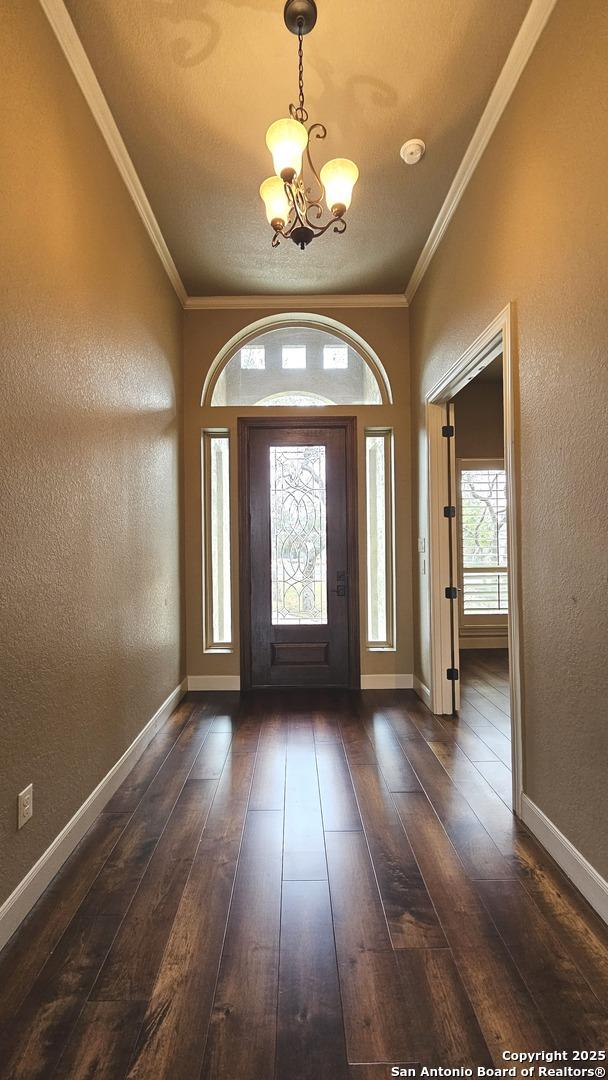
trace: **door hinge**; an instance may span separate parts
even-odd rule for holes
[[[442,436],[446,438],[450,438],[454,436],[454,432],[455,430],[453,425],[443,425],[441,430],[442,432]]]
[[[448,600],[453,600],[457,599],[458,594],[458,590],[456,586],[449,586],[445,588],[445,598],[450,599]]]
[[[455,518],[456,514],[456,506],[444,506],[443,511],[444,517],[449,518]]]
[[[459,672],[457,668],[448,668],[446,672],[446,677],[448,680],[453,682],[459,680]]]

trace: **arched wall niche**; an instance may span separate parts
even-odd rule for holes
[[[388,375],[377,353],[356,331],[332,318],[317,314],[297,312],[268,316],[246,326],[231,338],[216,355],[207,372],[201,394],[201,406],[240,406],[244,407],[281,405],[280,395],[314,390],[317,401],[307,400],[304,405],[325,408],[348,404],[373,405],[393,405],[393,395]],[[241,380],[235,385],[236,367],[241,368],[240,351],[255,346],[255,342],[284,341],[294,346],[299,334],[306,335],[309,341],[316,341],[321,348],[324,340],[328,343],[343,343],[347,346],[351,375],[350,381],[341,370],[324,371],[317,361],[315,369],[302,372],[295,370],[280,372],[265,369],[246,372],[243,378],[256,385],[256,395],[241,389]],[[232,372],[232,387],[228,393],[226,383]],[[280,382],[276,381],[278,373],[284,375]]]

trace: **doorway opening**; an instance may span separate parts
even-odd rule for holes
[[[495,319],[428,395],[426,404],[429,463],[429,576],[432,672],[431,707],[437,714],[456,714],[460,722],[489,745],[496,760],[481,764],[480,770],[497,793],[519,814],[522,788],[521,743],[521,706],[518,583],[519,579],[514,416],[515,379],[509,306]]]
[[[239,468],[241,688],[284,687],[360,687],[356,467],[356,420],[352,417],[315,417],[239,419]]]

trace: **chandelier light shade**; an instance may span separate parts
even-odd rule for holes
[[[305,107],[303,61],[303,36],[311,31],[316,23],[317,11],[314,0],[286,0],[284,18],[287,28],[298,37],[298,64],[299,104],[289,106],[290,116],[275,121],[266,132],[266,144],[272,156],[275,174],[260,185],[260,194],[265,206],[267,219],[273,230],[272,246],[276,248],[282,238],[290,238],[302,251],[315,238],[332,228],[335,233],[343,233],[346,228],[345,214],[351,204],[353,189],[359,175],[358,167],[347,158],[337,158],[327,162],[318,175],[311,158],[311,139],[325,139],[327,132],[324,124],[314,123],[308,126],[308,113]]]
[[[275,174],[289,184],[302,172],[302,158],[308,144],[308,134],[304,126],[297,120],[290,118],[285,118],[274,122],[269,128],[266,137],[266,144],[272,155]]]
[[[280,176],[275,175],[265,180],[260,187],[260,194],[265,204],[267,220],[277,232],[285,226],[290,210],[290,205],[288,197],[285,191],[285,183]]]
[[[324,187],[326,204],[333,214],[343,214],[350,207],[353,189],[359,175],[358,167],[348,159],[340,158],[331,160],[322,167],[320,174],[320,180]]]

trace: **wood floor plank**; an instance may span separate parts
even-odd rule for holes
[[[217,785],[217,780],[188,780],[185,785],[125,917],[91,994],[91,1000],[147,1001],[151,994],[157,973]]]
[[[455,847],[467,871],[472,878],[507,879],[513,877],[513,869],[504,858],[476,815],[426,743],[408,740],[404,745],[404,750],[433,806]]]
[[[189,780],[210,780],[219,779],[223,769],[232,741],[232,732],[215,732],[211,731],[207,736],[189,774]]]
[[[447,945],[445,938],[390,794],[378,769],[373,766],[353,766],[352,773],[357,798],[393,947],[397,949],[433,948]]]
[[[195,706],[193,701],[185,699],[173,712],[166,723],[151,741],[131,771],[106,805],[105,812],[133,812],[190,719]]]
[[[375,759],[380,767],[389,791],[413,791],[420,790],[420,785],[414,772],[404,753],[398,736],[384,714],[374,710],[372,715],[364,719],[364,727],[374,752]]]
[[[145,1007],[144,1003],[130,1002],[86,1002],[77,1023],[74,1035],[69,1042],[54,1074],[54,1080],[115,1080],[125,1076],[135,1040],[140,1027]]]
[[[412,722],[417,729],[419,734],[425,739],[431,739],[435,737],[441,737],[444,730],[439,719],[435,717],[419,698],[415,695],[413,691],[403,691],[403,707]]]
[[[477,735],[460,717],[442,717],[442,725],[447,733],[472,763],[480,761],[496,760],[496,753],[490,744],[485,741],[478,731]],[[489,724],[488,728],[504,741],[510,755],[510,745],[507,739]]]
[[[452,781],[476,779],[479,771],[450,736],[446,735],[444,739],[434,739],[429,741],[428,745]]]
[[[0,960],[0,1032],[19,1008],[45,964],[48,956],[57,945],[128,822],[130,816],[126,814],[100,815],[90,828],[2,953]]]
[[[0,1077],[8,1080],[47,1080],[56,1066],[118,928],[118,917],[89,917],[76,915],[48,960],[5,1036],[0,1038]]]
[[[604,1007],[608,1009],[608,928],[534,838],[524,830],[519,830],[516,837],[514,858],[524,886],[547,919],[574,961],[580,969]]]
[[[191,719],[152,782],[87,896],[83,910],[88,914],[116,914],[124,916],[142,877],[211,725],[213,713],[199,708],[195,710]]]
[[[316,743],[316,754],[323,821],[325,831],[361,830],[362,826],[344,750],[342,746],[326,743]]]
[[[339,715],[340,729],[347,759],[350,765],[363,764],[376,764],[376,759],[372,745],[366,733],[364,721],[369,715],[371,707],[367,705],[363,699],[363,694],[354,696],[350,706],[343,709]]]
[[[486,726],[480,725],[475,732],[471,732],[477,739],[492,750],[496,758],[500,760],[509,768],[511,768],[512,755],[511,742],[509,738],[492,725],[488,723]],[[492,759],[485,757],[479,757],[471,760],[479,761]],[[467,752],[466,745],[462,743],[463,749]],[[469,728],[465,720],[464,723],[465,728]],[[460,742],[459,736],[456,740]]]
[[[410,1027],[402,1003],[400,977],[365,839],[361,832],[327,832],[326,838],[331,897],[348,1057],[350,1063],[380,1061],[388,1062],[412,1059]]]
[[[301,1080],[348,1080],[349,1075],[334,941],[329,889],[326,881],[287,881],[283,885],[281,927],[277,1049],[275,1080],[293,1080],[294,1074]]]
[[[201,1076],[201,1080],[214,1080],[218,1077],[237,1077],[241,1080],[266,1080],[273,1075],[275,1060],[281,898],[283,811],[248,811],[216,990]]]
[[[283,853],[283,880],[327,880],[325,847],[312,723],[305,725],[291,725],[288,731],[285,792],[285,819]]]
[[[509,715],[474,688],[462,688],[461,694],[463,699],[474,707],[486,720],[491,722],[508,736],[511,730],[511,723]]]
[[[402,1001],[407,1007],[412,1027],[412,1042],[419,1060],[429,1067],[455,1063],[466,1067],[491,1066],[492,1059],[471,1004],[466,993],[450,950],[441,948],[401,951],[396,955],[402,984]]]
[[[509,808],[512,804],[512,775],[510,769],[501,762],[480,762],[477,769],[501,798]]]
[[[203,1059],[215,987],[228,916],[244,822],[251,788],[255,758],[254,754],[229,755],[222,775],[197,854],[176,915],[150,1000],[129,1073],[131,1080],[149,1080],[150,1076],[198,1077]]]
[[[459,973],[474,1009],[494,1064],[503,1067],[502,1052],[504,1048],[515,1047],[531,1050],[554,1045],[552,1036],[481,902],[475,886],[467,877],[463,867],[430,804],[425,797],[415,794],[395,794],[395,802],[455,959]]]
[[[341,743],[342,739],[337,714],[333,712],[328,713],[318,710],[312,713],[312,720],[314,736],[315,740],[319,742]]]
[[[282,810],[284,805],[285,791],[286,745],[286,728],[280,719],[270,715],[263,723],[260,738],[250,800],[250,810]]]
[[[554,1037],[555,1042],[567,1049],[605,1049],[608,1044],[608,1015],[551,927],[519,882],[483,882],[478,884],[482,897],[525,982]]]

